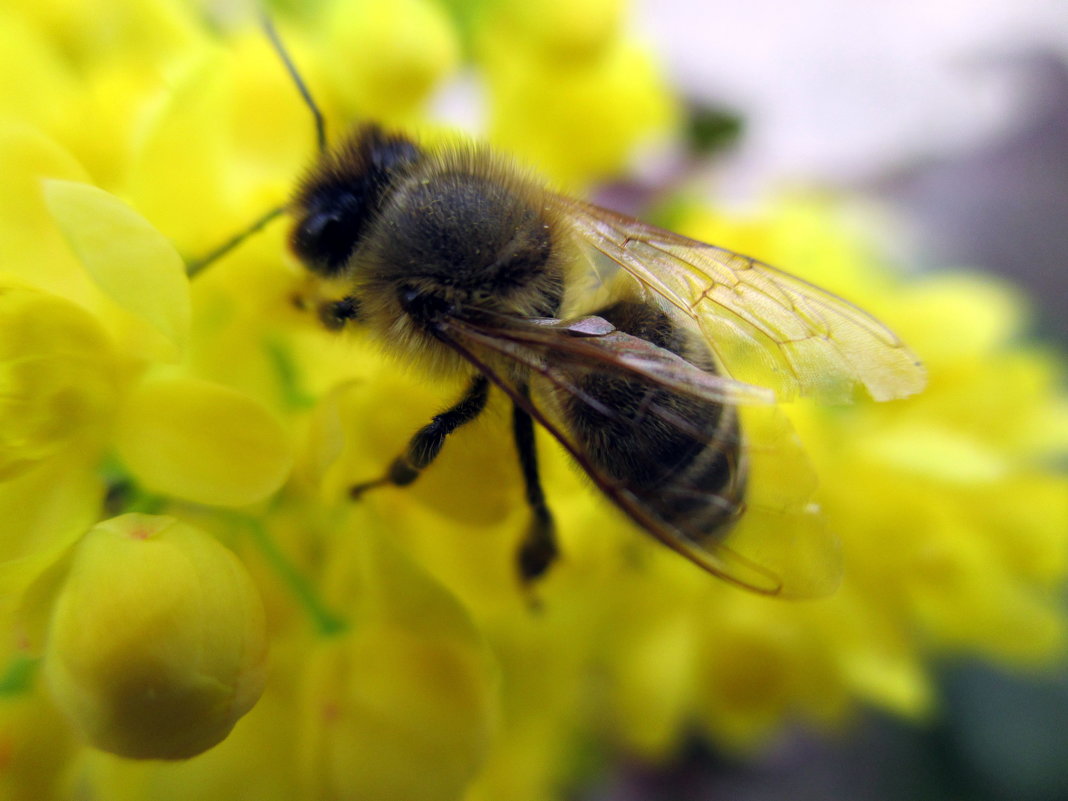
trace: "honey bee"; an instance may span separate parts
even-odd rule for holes
[[[746,527],[758,489],[750,485],[754,446],[774,454],[791,438],[780,424],[760,425],[768,442],[755,446],[745,420],[748,410],[773,410],[777,398],[807,394],[838,402],[860,387],[880,402],[918,392],[925,383],[924,370],[898,337],[867,313],[822,289],[751,258],[696,241],[554,191],[485,146],[462,142],[428,148],[407,135],[365,122],[334,147],[326,147],[322,117],[270,26],[267,31],[317,120],[321,151],[285,209],[293,218],[289,243],[298,260],[314,275],[343,281],[348,291],[320,305],[319,317],[330,330],[358,326],[401,360],[420,365],[428,377],[462,374],[469,380],[463,396],[417,431],[380,477],[352,487],[354,498],[379,485],[409,486],[435,460],[449,435],[484,412],[491,391],[503,392],[511,401],[513,435],[532,519],[516,555],[519,578],[527,585],[545,574],[558,555],[553,518],[539,478],[534,429],[539,426],[563,446],[597,489],[640,528],[706,570],[735,584],[766,595],[823,595],[836,585],[840,568],[834,537],[823,528],[807,488],[771,505],[772,522]]]

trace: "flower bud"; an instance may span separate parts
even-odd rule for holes
[[[241,561],[211,537],[189,525],[168,517],[128,514],[97,524],[76,547],[68,576],[54,606],[45,656],[46,677],[57,704],[93,746],[125,757],[177,759],[191,757],[219,743],[259,698],[265,682],[266,635],[263,605]]]

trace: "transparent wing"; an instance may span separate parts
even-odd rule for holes
[[[512,326],[495,328],[455,321],[454,326],[464,326],[468,336],[499,352],[505,353],[526,364],[532,352],[541,353],[544,364],[552,364],[555,369],[590,369],[613,370],[632,375],[671,390],[714,402],[736,405],[768,405],[775,402],[775,394],[765,387],[750,385],[727,376],[702,370],[674,353],[640,338],[621,332],[601,317],[589,316],[570,321],[549,319],[533,320],[534,325]],[[516,352],[508,353],[509,346]]]
[[[818,507],[814,502],[815,476],[795,435],[779,409],[767,404],[768,396],[732,379],[713,375],[648,342],[604,326],[589,325],[587,317],[577,325],[548,320],[540,326],[492,328],[454,319],[442,323],[442,338],[521,406],[569,452],[603,494],[647,533],[712,574],[760,594],[788,597],[820,597],[836,590],[842,573],[838,541],[825,527]],[[739,409],[749,478],[745,504],[698,486],[674,485],[669,490],[687,499],[697,495],[703,502],[719,506],[733,522],[715,535],[689,530],[685,523],[667,523],[640,489],[612,479],[588,459],[577,438],[539,397],[546,393],[522,394],[512,380],[511,362],[549,389],[584,403],[598,404],[583,391],[581,378],[592,370],[640,380],[677,392],[686,392],[717,403],[743,402]],[[645,412],[686,431],[690,421],[678,418],[673,409],[652,404]]]
[[[880,401],[912,395],[922,389],[927,378],[918,360],[892,331],[862,310],[824,290],[759,261],[652,226],[612,211],[559,194],[552,199],[581,239],[696,321],[707,341],[731,373],[744,381],[773,389],[780,400],[804,394],[829,402],[850,401],[857,385],[863,385],[873,398]]]

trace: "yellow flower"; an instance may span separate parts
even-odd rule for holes
[[[302,700],[301,771],[308,797],[326,799],[371,798],[394,801],[416,798],[432,801],[459,798],[485,760],[496,722],[497,688],[492,659],[478,630],[454,596],[423,573],[372,530],[350,532],[361,537],[353,562],[342,558],[344,580],[360,590],[354,596],[353,630],[318,645],[308,657]]]
[[[678,113],[647,50],[614,32],[614,19],[619,15],[618,2],[554,2],[546,5],[515,2],[502,3],[486,16],[477,32],[478,60],[484,71],[489,97],[489,138],[494,144],[537,167],[547,176],[577,190],[594,181],[618,176],[637,145],[664,135],[672,126]]]
[[[187,351],[190,325],[190,295],[184,265],[172,246],[148,223],[115,197],[87,184],[54,180],[44,183],[45,202],[101,293],[94,299],[122,345],[120,361],[103,333],[90,328],[92,317],[79,309],[81,330],[71,333],[69,325],[44,325],[45,319],[36,320],[40,340],[78,363],[76,370],[63,370],[63,364],[50,365],[32,354],[43,345],[25,340],[23,352],[10,354],[7,360],[42,381],[59,370],[68,384],[80,384],[79,395],[94,395],[93,374],[122,374],[122,391],[95,392],[97,406],[113,404],[114,425],[102,412],[81,412],[74,393],[67,392],[65,405],[40,403],[49,391],[45,386],[22,389],[14,397],[30,392],[39,415],[48,415],[42,425],[78,426],[80,418],[92,418],[99,429],[113,434],[115,448],[133,474],[148,489],[207,504],[238,506],[259,501],[278,488],[285,478],[291,461],[287,436],[273,413],[251,397],[184,374],[170,365]],[[46,429],[55,448],[66,440],[59,430]],[[79,347],[90,352],[88,357],[67,343],[74,335],[84,338]],[[31,430],[28,420],[15,420],[23,431]]]
[[[265,681],[266,635],[263,606],[241,562],[215,540],[191,526],[170,518],[131,514],[108,520],[91,529],[73,550],[69,572],[54,602],[44,659],[46,679],[58,705],[93,746],[130,758],[186,759],[219,743],[259,698]]]
[[[37,801],[68,796],[66,773],[71,762],[78,754],[80,745],[60,713],[49,701],[43,691],[26,689],[13,693],[8,686],[0,696],[0,752],[3,756],[3,767],[0,771],[0,794],[11,801]]]
[[[320,47],[333,55],[326,65],[333,75],[348,119],[372,119],[391,124],[412,123],[432,91],[458,67],[460,54],[458,35],[441,6],[432,0],[371,0],[357,4],[341,0],[325,4]]]

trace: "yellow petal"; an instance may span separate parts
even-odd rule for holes
[[[24,123],[0,122],[0,171],[4,176],[4,191],[0,193],[0,251],[4,254],[3,271],[33,285],[81,302],[89,300],[96,291],[61,236],[45,204],[41,189],[41,179],[46,177],[74,180],[88,180],[84,169],[69,153],[45,135]]]
[[[103,441],[103,432],[116,400],[116,370],[111,345],[98,320],[74,303],[47,293],[0,282],[0,480],[11,478],[77,442],[84,445],[88,436]]]
[[[169,241],[136,212],[116,197],[92,185],[52,179],[45,182],[46,203],[73,248],[97,284],[122,307],[148,323],[180,350],[185,348],[188,339],[191,313],[188,281],[184,263]]]
[[[286,432],[272,413],[258,401],[233,390],[198,379],[158,377],[147,379],[132,390],[119,416],[116,439],[119,455],[140,482],[150,490],[209,505],[240,506],[260,501],[278,489],[287,477],[291,463],[290,443]]]
[[[3,16],[0,25],[0,74],[20,78],[4,80],[0,85],[0,107],[8,114],[32,121],[51,131],[62,125],[71,105],[77,102],[77,85],[73,72],[59,58],[55,42],[46,38],[23,18],[16,14],[8,6],[0,12]]]
[[[4,755],[0,774],[0,797],[8,801],[38,801],[68,797],[66,767],[79,749],[79,745],[57,711],[49,707],[41,692],[26,692],[21,694],[0,696],[0,754]]]
[[[546,61],[560,63],[580,62],[595,58],[615,41],[622,26],[626,5],[618,0],[551,0],[535,3],[519,1],[501,4],[501,10],[510,17],[508,21],[522,29],[516,32],[541,50]]]

